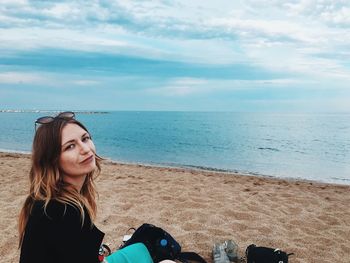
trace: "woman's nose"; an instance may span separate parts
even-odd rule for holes
[[[82,153],[86,153],[90,151],[90,149],[89,145],[86,144],[81,142],[80,144],[81,150]]]

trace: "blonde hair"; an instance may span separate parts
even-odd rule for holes
[[[97,192],[95,188],[94,179],[99,175],[101,168],[100,163],[102,159],[95,153],[96,157],[96,170],[88,173],[81,189],[79,192],[68,183],[63,181],[59,166],[59,158],[61,153],[62,131],[65,126],[69,123],[76,124],[89,133],[86,127],[81,123],[75,119],[59,118],[55,118],[52,122],[39,126],[35,134],[33,142],[31,162],[31,168],[29,174],[30,185],[29,194],[24,203],[19,216],[19,223],[18,227],[19,233],[19,247],[21,247],[25,232],[26,225],[35,201],[44,201],[44,209],[45,213],[50,200],[55,200],[66,205],[72,205],[78,208],[80,212],[82,227],[84,222],[85,216],[84,207],[85,207],[92,224],[96,216],[97,208],[96,200]]]

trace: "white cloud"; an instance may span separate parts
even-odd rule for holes
[[[49,80],[48,79],[36,73],[15,72],[14,72],[1,72],[0,75],[0,83],[5,84],[39,84]]]
[[[224,18],[217,18],[209,21],[208,24],[222,30],[238,35],[242,38],[248,38],[253,40],[257,38],[261,38],[263,37],[269,39],[273,42],[285,42],[296,41],[310,43],[310,44],[319,42],[318,35],[314,33],[314,30],[296,22],[277,20],[246,19]]]
[[[7,28],[0,29],[0,48],[7,49],[21,50],[47,48],[64,49],[87,51],[101,51],[118,49],[129,45],[126,42],[106,37],[103,35],[103,31],[99,32],[95,29],[91,30],[84,29],[80,30],[76,29],[46,29],[35,27],[28,29],[24,28],[6,29]]]
[[[348,7],[343,7],[338,10],[334,11],[325,11],[320,14],[321,18],[325,21],[333,24],[340,25],[350,25],[350,8]]]
[[[6,72],[0,72],[0,84],[10,84],[33,85],[43,85],[49,87],[60,87],[61,85],[65,88],[69,88],[73,86],[94,86],[100,84],[103,80],[99,79],[95,80],[91,79],[81,79],[77,78],[74,74],[52,73],[44,72],[27,72],[11,71]]]
[[[94,86],[100,84],[100,82],[99,81],[91,80],[75,80],[71,82],[74,84],[80,86]]]
[[[2,5],[9,7],[10,6],[20,6],[27,5],[28,3],[28,1],[26,0],[3,0],[1,1]]]
[[[30,2],[24,1],[3,1],[0,10],[0,24],[4,25],[0,30],[0,50],[16,50],[50,48],[117,53],[146,57],[214,64],[227,64],[244,63],[290,74],[298,73],[321,79],[326,78],[345,79],[349,72],[349,67],[342,56],[349,47],[350,39],[349,20],[350,2],[343,0],[336,1],[326,0],[283,1],[273,0],[249,0],[240,2],[220,0],[214,2],[197,0],[191,1],[98,1]],[[196,92],[192,85],[183,85],[178,94]],[[321,54],[334,54],[324,59]],[[173,93],[176,93],[177,88],[173,88]]]
[[[147,89],[147,92],[158,95],[171,97],[173,96],[177,97],[182,96],[193,95],[191,94],[201,93],[206,90],[206,85],[208,81],[204,79],[190,78],[177,78],[172,80],[167,84],[167,85],[156,88]]]
[[[288,89],[292,87],[293,89],[304,88],[307,86],[310,88],[314,88],[317,86],[317,82],[310,80],[289,79],[287,78],[263,80],[232,80],[210,79],[188,78],[175,78],[170,80],[167,84],[145,90],[149,93],[157,96],[172,97],[188,97],[205,94],[209,96],[212,94],[216,94],[219,92],[225,92],[253,90],[258,90],[263,88],[272,89]]]
[[[68,2],[64,3],[57,3],[51,7],[46,9],[43,9],[42,14],[46,15],[49,17],[55,18],[58,19],[64,19],[69,18],[70,20],[74,18],[80,17],[81,12],[82,10],[78,8],[78,6]]]
[[[295,3],[291,2],[289,3],[285,3],[285,7],[294,15],[299,16],[307,16],[315,20],[333,25],[344,26],[350,26],[350,2],[346,0],[340,0],[336,1],[330,0],[305,0]]]

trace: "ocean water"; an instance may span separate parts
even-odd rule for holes
[[[185,167],[223,171],[231,171],[255,175],[303,179],[342,184],[350,184],[350,114],[291,114],[257,113],[207,112],[124,112],[93,113],[77,113],[77,118],[86,124],[92,135],[98,152],[101,156],[120,162],[149,164],[154,165]],[[9,151],[30,152],[32,140],[34,135],[34,120],[40,116],[55,114],[44,112],[26,112],[16,113],[0,112],[0,150]]]

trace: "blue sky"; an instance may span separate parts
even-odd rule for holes
[[[59,1],[2,0],[0,4],[0,109],[82,110],[168,110],[223,111],[314,112],[350,112],[350,0],[332,1],[328,0],[280,1],[274,0],[216,1],[194,0],[169,1],[114,1],[110,0],[90,1],[76,0]]]

